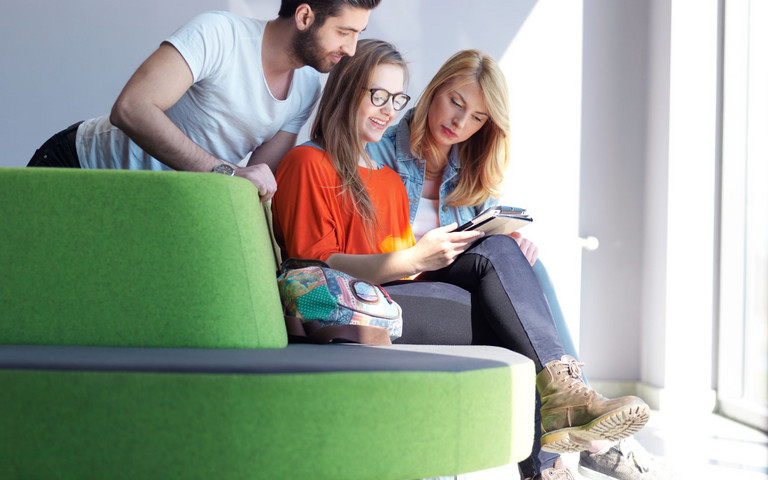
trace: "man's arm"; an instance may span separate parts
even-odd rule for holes
[[[281,130],[276,133],[274,137],[260,146],[250,155],[247,167],[237,169],[235,175],[243,177],[249,180],[258,188],[260,197],[262,202],[270,200],[276,191],[277,187],[274,175],[280,162],[287,152],[295,146],[297,135]]]
[[[170,119],[164,112],[180,99],[193,83],[193,75],[182,55],[171,44],[163,43],[138,69],[127,83],[114,105],[110,117],[111,123],[122,130],[145,151],[165,164],[177,170],[208,172],[223,161],[211,155],[186,136]]]
[[[248,162],[249,166],[262,163],[268,165],[273,172],[276,172],[278,165],[287,152],[296,145],[297,134],[295,134],[280,130],[268,141],[259,146],[250,156]]]

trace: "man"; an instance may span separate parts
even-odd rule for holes
[[[39,166],[215,172],[247,178],[257,187],[262,201],[268,201],[277,189],[273,173],[285,153],[295,145],[297,134],[311,113],[320,91],[319,72],[327,72],[345,55],[354,55],[358,36],[366,27],[371,11],[381,0],[283,0],[277,19],[268,22],[243,17],[226,12],[210,12],[199,15],[168,38],[135,72],[117,99],[110,114],[76,124],[55,135],[36,151],[28,166]],[[238,163],[247,157],[247,166],[239,168]]]

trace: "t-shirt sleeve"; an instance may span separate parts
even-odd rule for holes
[[[171,35],[165,41],[175,47],[186,61],[193,75],[194,83],[199,81],[215,74],[227,61],[234,49],[235,39],[235,30],[232,19],[224,12],[207,12],[198,15]]]
[[[284,258],[295,258],[327,260],[332,254],[345,252],[343,242],[337,235],[337,218],[334,214],[335,205],[338,201],[339,185],[338,177],[329,162],[324,158],[325,152],[309,146],[301,146],[293,149],[282,160],[276,176],[278,189],[272,201],[273,222],[276,241],[281,248]]]

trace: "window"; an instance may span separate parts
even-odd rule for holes
[[[723,132],[720,288],[718,397],[720,413],[768,431],[768,140],[765,134],[768,129],[768,31],[764,27],[768,21],[768,2],[757,0],[733,0],[726,2],[723,59]]]

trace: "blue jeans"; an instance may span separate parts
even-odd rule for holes
[[[546,298],[536,275],[514,240],[508,236],[492,235],[480,240],[447,267],[420,275],[417,281],[392,283],[385,285],[387,291],[403,308],[403,335],[397,342],[420,344],[475,344],[501,346],[522,354],[533,360],[539,373],[549,361],[560,359],[565,353],[558,329]],[[532,457],[536,471],[551,467],[558,455],[540,450],[540,405],[537,393],[535,440]]]

